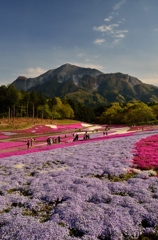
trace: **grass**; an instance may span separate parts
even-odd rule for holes
[[[33,118],[35,119],[29,118],[21,118],[16,117],[16,118],[10,120],[10,121],[6,118],[0,118],[0,130],[10,130],[21,129],[25,129],[34,126],[36,124],[54,124],[54,125],[58,124],[62,125],[63,124],[74,124],[79,122],[79,121],[71,119],[65,119],[59,120],[57,119],[53,120],[49,119]]]
[[[122,174],[118,176],[112,175],[114,176],[112,176],[108,174],[104,174],[104,173],[100,175],[99,176],[98,174],[91,177],[95,177],[101,180],[108,179],[110,180],[108,181],[114,182],[118,182],[127,181],[131,178],[134,178],[137,174],[137,173],[130,171],[132,172],[128,172],[124,174]]]

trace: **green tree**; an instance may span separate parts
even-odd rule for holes
[[[157,120],[158,120],[158,104],[153,104],[155,105],[151,106],[151,108],[154,114],[155,115]]]
[[[63,104],[59,111],[61,113],[61,117],[64,119],[65,118],[69,119],[73,119],[74,117],[74,112],[70,105],[68,104]]]
[[[49,101],[47,101],[52,114],[51,113],[52,117],[52,121],[54,117],[55,118],[56,118],[54,114],[54,107],[57,103],[57,101],[55,97],[54,97],[50,99],[47,100]]]
[[[48,119],[50,119],[52,117],[52,113],[50,109],[48,104],[43,104],[45,105],[39,105],[38,108],[38,112],[41,113],[41,116],[40,116],[43,121],[43,118]]]
[[[132,104],[134,105],[127,105],[126,112],[124,112],[124,121],[126,117],[126,122],[127,124],[131,124],[136,125],[142,123],[147,123],[156,119],[156,116],[153,111],[151,107],[150,107],[146,104],[142,102],[136,102]]]
[[[16,106],[18,105],[19,99],[19,92],[12,84],[8,85],[7,92],[7,94],[6,105],[8,109],[8,120],[10,123],[10,119],[13,118],[13,122],[14,124],[15,110]]]
[[[35,108],[38,109],[37,106],[38,108],[39,97],[36,91],[32,91],[34,92],[30,92],[29,101],[29,103],[32,107],[32,120],[34,123],[35,113]]]
[[[121,122],[122,115],[121,113],[123,112],[123,108],[121,107],[119,103],[115,102],[116,103],[113,103],[111,107],[107,108],[106,111],[103,112],[100,117],[100,123],[105,123],[110,124],[114,123],[117,124]]]
[[[74,118],[81,121],[90,122],[94,122],[95,118],[94,110],[91,107],[85,106],[82,104],[74,100],[70,99],[67,100],[74,112]]]
[[[49,107],[48,108],[48,104],[46,104],[46,99],[43,94],[44,93],[39,93],[38,95],[37,110],[37,117],[41,117],[41,119],[46,118],[48,118],[46,116],[47,114],[46,113]],[[48,119],[50,117],[49,115]]]
[[[7,116],[8,114],[8,108],[7,103],[8,105],[7,100],[7,87],[4,85],[3,84],[0,88],[0,107],[1,105],[0,109],[0,113],[1,117],[3,116]]]

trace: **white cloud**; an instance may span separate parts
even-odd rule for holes
[[[126,33],[128,33],[128,30],[126,29],[119,29],[121,24],[121,21],[119,21],[119,22],[107,25],[103,25],[96,27],[95,25],[93,28],[94,31],[102,32],[101,33],[108,36],[108,38],[110,37],[112,44],[116,39],[120,38],[119,39],[123,38],[122,39],[126,37]],[[103,38],[99,38],[93,43],[100,44],[102,43],[105,42],[105,36],[103,40]],[[117,43],[119,42],[117,41],[116,41]]]
[[[103,66],[99,65],[91,64],[83,64],[82,63],[83,67],[88,68],[97,69],[101,71],[103,70]]]
[[[77,62],[73,62],[70,64],[73,64],[77,66],[88,68],[96,69],[102,71],[104,70],[102,69],[106,68],[101,65],[88,63],[85,63],[81,62],[83,63]]]
[[[104,19],[104,21],[108,22],[112,20],[113,16],[109,16],[109,17]]]
[[[110,25],[102,25],[98,27],[94,27],[93,29],[97,31],[104,32],[113,32],[113,29],[119,27],[119,24],[112,24]]]
[[[149,76],[148,78],[144,77],[141,77],[141,81],[144,83],[151,84],[158,87],[158,79],[157,81],[158,77],[157,79],[154,79]]]
[[[44,69],[40,67],[35,67],[37,68],[29,68],[24,71],[22,75],[24,75],[26,77],[32,77],[30,78],[35,77],[36,77],[46,72],[47,70]]]
[[[117,10],[120,9],[121,6],[125,3],[126,3],[126,0],[121,0],[121,1],[114,5],[113,10]]]
[[[115,45],[120,43],[120,39],[117,38],[113,40],[115,41],[111,42]]]
[[[126,29],[120,29],[121,23],[122,25],[125,21],[125,19],[117,19],[117,21],[116,22],[116,17],[120,16],[118,15],[117,14],[117,9],[118,11],[125,2],[126,4],[126,0],[120,0],[118,3],[113,6],[113,10],[109,16],[110,17],[105,18],[104,20],[107,24],[103,24],[97,27],[98,26],[94,26],[93,29],[95,31],[101,32],[104,37],[102,38],[99,38],[94,41],[94,43],[98,44],[102,44],[106,40],[107,43],[110,42],[113,44],[114,43],[119,43],[120,41],[120,39],[122,39],[126,37],[126,33],[128,33],[128,30]],[[108,24],[111,20],[113,20],[114,23]],[[106,35],[107,37],[106,39],[105,37]],[[115,19],[115,23],[114,21]]]
[[[117,30],[116,32],[117,34],[122,33],[128,33],[130,31],[126,30]]]
[[[96,44],[103,44],[105,41],[105,39],[97,39],[93,42]]]
[[[128,32],[128,30],[119,30],[115,32],[114,35],[116,38],[125,38],[126,35],[124,34]]]
[[[78,53],[77,56],[78,57],[84,57],[86,55],[82,53]]]
[[[124,38],[125,36],[125,34],[117,34],[116,37],[119,38]]]
[[[98,31],[105,33],[106,33],[112,37],[114,38],[116,37],[120,38],[124,38],[125,37],[125,33],[128,33],[128,30],[125,29],[121,30],[117,29],[119,28],[119,24],[118,23],[116,24],[106,25],[102,25],[98,27],[94,27],[93,30]],[[102,40],[103,42],[103,39],[98,39],[98,42],[95,43],[99,43],[99,40]],[[105,40],[104,41],[105,43]]]

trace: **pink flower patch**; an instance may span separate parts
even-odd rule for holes
[[[158,135],[153,135],[146,138],[141,139],[138,143],[137,142],[135,146],[136,148],[135,155],[133,159],[133,163],[137,165],[140,169],[153,169],[158,170]]]

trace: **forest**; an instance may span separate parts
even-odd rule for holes
[[[62,99],[58,97],[48,98],[44,97],[43,93],[19,91],[18,90],[11,84],[7,86],[0,86],[0,118],[8,118],[9,123],[14,117],[19,118],[25,117],[32,118],[33,122],[35,118],[48,119],[72,119],[91,123],[106,124],[120,124],[131,125],[154,124],[158,124],[158,102],[151,102],[145,103],[134,99],[126,103],[111,102],[105,105],[97,106],[96,108],[92,108],[88,106],[82,104],[76,100],[66,98]]]

